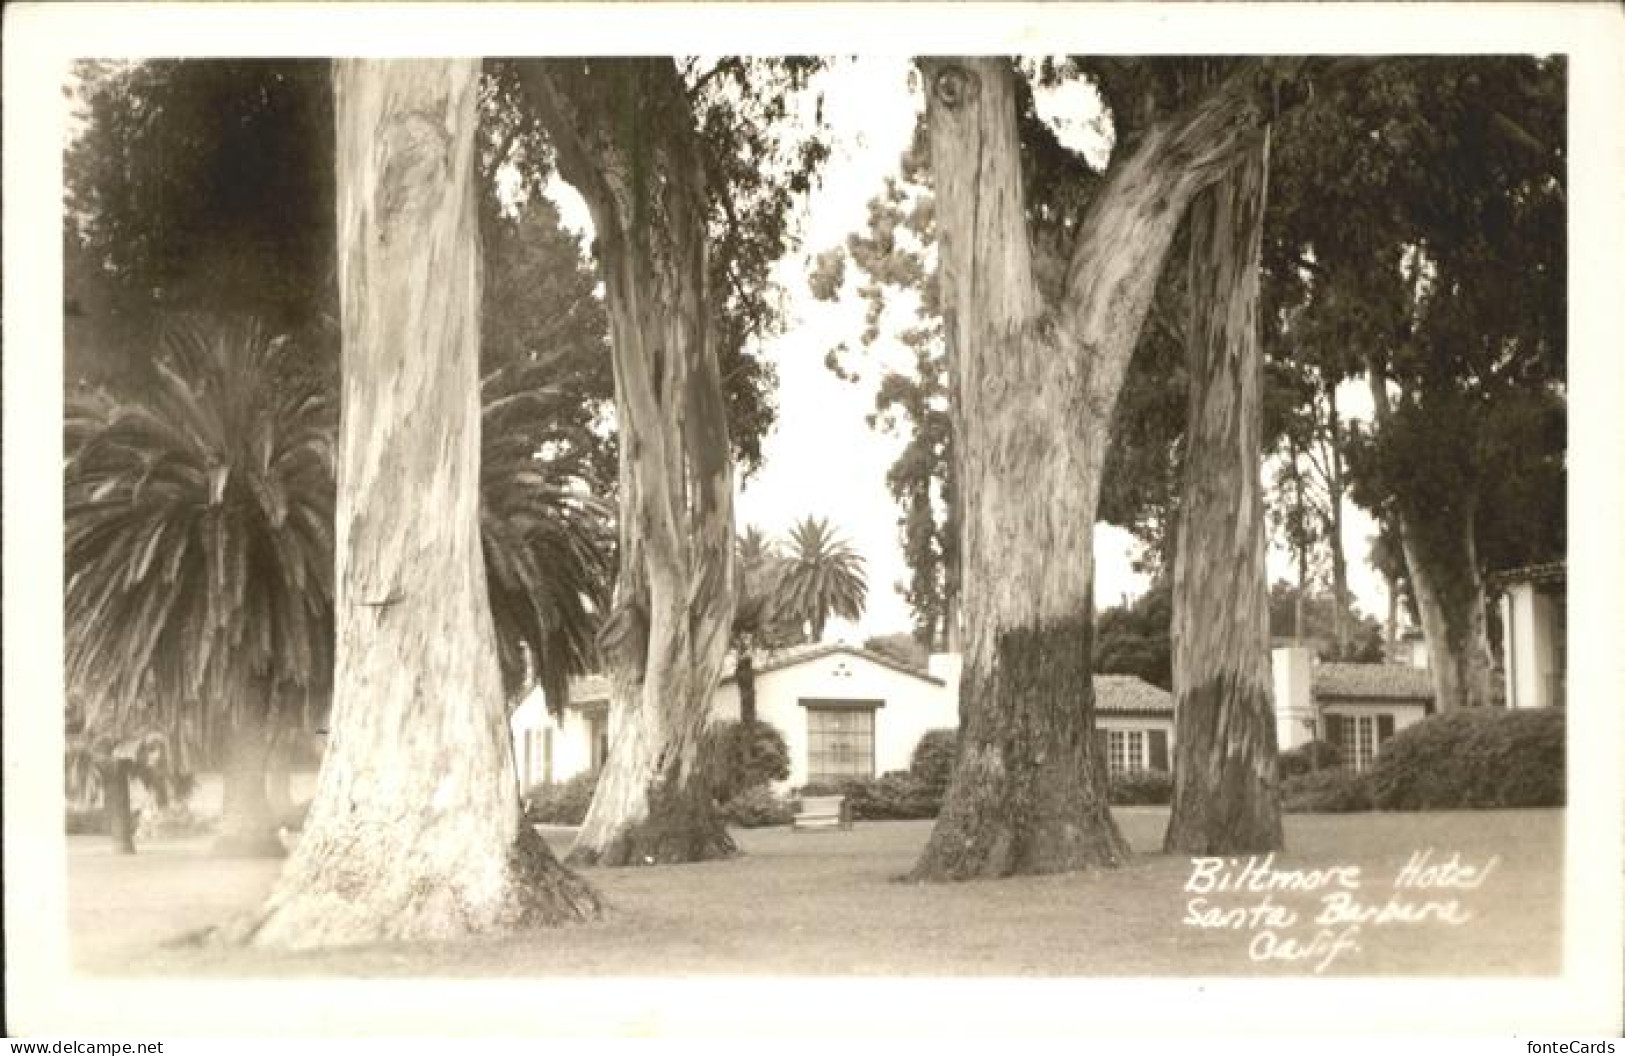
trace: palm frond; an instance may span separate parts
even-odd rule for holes
[[[330,404],[286,369],[287,347],[253,322],[176,319],[164,334],[156,384],[138,396],[108,392],[77,394],[66,402],[64,483],[66,664],[69,684],[84,696],[91,727],[111,732],[157,726],[205,744],[203,733],[237,696],[233,685],[243,672],[263,673],[294,686],[327,680],[332,648],[333,417]]]

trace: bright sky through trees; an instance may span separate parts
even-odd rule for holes
[[[824,366],[825,352],[861,331],[863,304],[854,294],[832,304],[815,301],[806,288],[811,258],[864,226],[867,203],[896,171],[923,101],[910,81],[911,63],[899,57],[866,56],[842,61],[819,77],[826,121],[832,131],[833,153],[806,211],[801,252],[785,257],[777,272],[789,300],[788,327],[765,351],[779,371],[778,421],[764,443],[764,467],[740,486],[737,509],[740,529],[753,525],[778,536],[807,513],[828,517],[866,558],[872,588],[864,618],[857,626],[832,620],[832,633],[854,638],[906,630],[913,622],[902,597],[892,586],[908,577],[897,535],[898,510],[885,485],[885,473],[904,444],[903,438],[881,434],[867,425],[882,367],[907,371],[913,358],[899,343],[883,339],[868,356],[851,359],[861,375],[856,383],[838,378]],[[1055,125],[1062,141],[1103,162],[1097,99],[1088,87],[1072,84],[1040,95],[1040,112]],[[1135,543],[1125,530],[1101,523],[1096,530],[1097,606],[1104,608],[1142,593],[1149,579],[1133,570]],[[1386,610],[1386,590],[1365,557],[1376,526],[1360,509],[1347,506],[1344,539],[1350,562],[1350,587],[1362,611],[1380,618]],[[592,228],[584,205],[568,186],[555,179],[548,190],[568,226],[586,234]],[[1346,414],[1366,418],[1370,398],[1357,383],[1339,390],[1339,404]],[[1272,545],[1269,563],[1271,579],[1294,579],[1291,556]]]

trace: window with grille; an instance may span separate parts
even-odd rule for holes
[[[1341,749],[1343,765],[1358,771],[1365,771],[1371,767],[1380,748],[1395,733],[1395,719],[1392,714],[1380,713],[1373,715],[1326,715],[1328,738]]]
[[[807,705],[808,736],[808,780],[812,783],[833,783],[849,779],[866,779],[874,776],[874,708],[859,706],[829,707]]]
[[[1145,769],[1145,733],[1140,730],[1109,730],[1108,735],[1108,760],[1110,772],[1115,775]]]

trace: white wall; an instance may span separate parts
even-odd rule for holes
[[[1530,583],[1517,583],[1509,586],[1502,600],[1502,615],[1504,627],[1504,664],[1507,686],[1507,705],[1514,708],[1546,707],[1555,704],[1551,681],[1553,676],[1561,673],[1554,626],[1559,598],[1539,591]]]
[[[808,782],[808,710],[803,700],[881,701],[874,711],[874,775],[907,769],[920,738],[932,729],[958,728],[958,656],[932,657],[932,668],[951,678],[943,686],[852,654],[838,652],[786,668],[759,673],[756,680],[757,718],[776,727],[785,738],[791,765],[790,777],[775,788],[782,793]],[[553,779],[560,782],[591,767],[590,721],[580,708],[570,707],[561,724],[547,713],[539,690],[517,709],[512,720],[518,766],[524,765],[521,737],[526,729],[554,729]],[[1099,729],[1166,729],[1173,752],[1173,717],[1130,716],[1096,712]],[[738,686],[730,682],[719,687],[714,700],[713,720],[738,721]],[[522,789],[541,779],[541,766],[532,775],[520,775]]]
[[[809,662],[757,675],[756,688],[758,718],[775,726],[785,737],[791,761],[791,775],[779,789],[798,787],[807,783],[808,749],[808,718],[804,700],[871,700],[884,702],[874,713],[874,762],[876,775],[907,768],[920,737],[930,729],[958,726],[957,691],[884,666],[855,655],[836,653]],[[718,689],[716,719],[738,719],[738,688],[731,684]]]
[[[1279,749],[1283,751],[1299,746],[1313,739],[1315,714],[1312,700],[1313,652],[1307,647],[1283,647],[1272,650],[1273,698],[1277,724],[1277,740]]]
[[[552,778],[554,782],[561,782],[589,769],[591,765],[591,743],[590,720],[581,708],[568,708],[562,720],[556,719],[546,710],[544,695],[539,688],[533,690],[515,710],[510,720],[516,775],[521,792],[542,781],[547,769],[539,754],[547,748],[543,731],[552,730]],[[527,760],[524,744],[526,735],[534,732],[537,758]]]

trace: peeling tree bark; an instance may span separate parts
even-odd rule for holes
[[[335,63],[344,394],[338,477],[336,607],[337,645],[331,739],[303,835],[266,907],[227,936],[264,946],[311,947],[396,939],[435,940],[592,916],[598,909],[592,890],[559,865],[520,812],[478,532],[480,259],[475,208],[473,149],[479,60],[345,61]]]
[[[1221,174],[1238,148],[1255,140],[1264,115],[1255,97],[1252,66],[1185,111],[1150,128],[1127,157],[1113,166],[1077,233],[1059,303],[1047,304],[1037,285],[1021,181],[1013,69],[1001,58],[923,60],[941,247],[945,325],[951,342],[965,641],[957,762],[939,819],[912,878],[931,881],[1071,870],[1121,862],[1128,850],[1107,809],[1105,762],[1095,743],[1091,665],[1093,622],[1092,536],[1111,414],[1178,221],[1194,195]]]
[[[1198,197],[1190,212],[1190,304],[1187,356],[1191,380],[1182,502],[1173,591],[1173,678],[1176,712],[1173,806],[1163,845],[1168,852],[1205,855],[1280,850],[1283,839],[1277,790],[1277,745],[1271,691],[1263,493],[1260,485],[1262,356],[1257,330],[1260,249],[1267,180],[1267,141],[1245,153],[1231,174]]]
[[[551,60],[530,64],[525,79],[557,152],[560,173],[582,196],[591,211],[610,313],[620,451],[620,568],[613,611],[602,636],[611,667],[610,755],[570,859],[585,864],[632,865],[694,861],[731,855],[736,850],[697,771],[698,752],[728,644],[733,605],[734,555],[733,474],[708,284],[705,174],[685,89],[671,59]]]
[[[1441,712],[1463,707],[1488,707],[1496,701],[1494,663],[1489,640],[1486,591],[1476,552],[1474,497],[1464,489],[1456,493],[1429,495],[1425,510],[1413,498],[1401,496],[1396,507],[1401,546],[1429,651],[1429,669],[1433,683],[1436,709]],[[1380,430],[1393,413],[1382,372],[1372,357],[1368,375],[1377,426]]]

